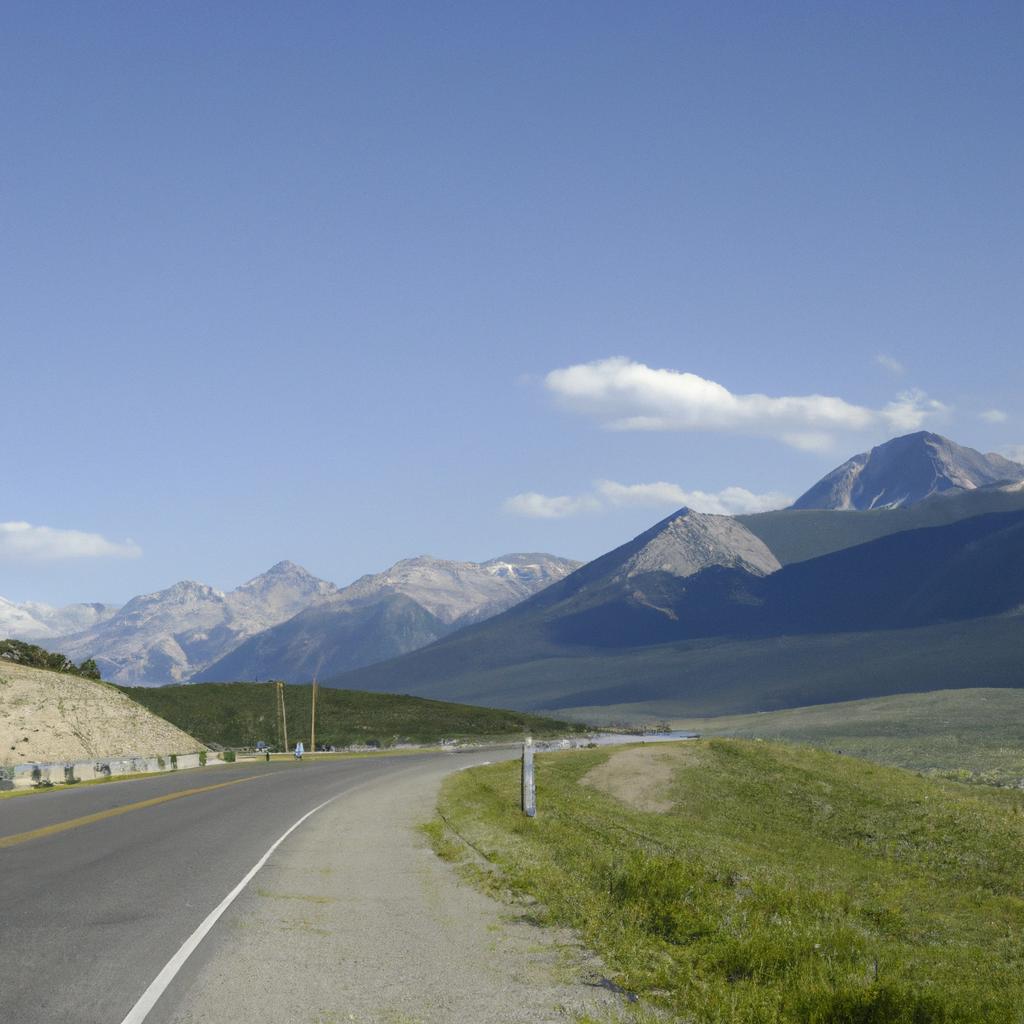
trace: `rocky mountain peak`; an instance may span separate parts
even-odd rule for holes
[[[511,554],[482,563],[441,559],[427,555],[404,559],[380,573],[362,577],[349,587],[338,592],[331,602],[338,605],[378,599],[382,594],[400,594],[410,598],[445,624],[466,623],[495,614],[571,573],[580,563],[546,554]]]
[[[133,598],[114,614],[108,616],[95,612],[85,627],[60,640],[60,648],[72,658],[95,657],[107,677],[119,682],[157,682],[180,681],[239,645],[244,640],[287,619],[336,591],[334,585],[318,579],[293,562],[279,562],[276,566],[227,593],[197,581],[182,580],[165,589]]]
[[[46,640],[83,631],[112,617],[120,607],[101,603],[79,603],[58,607],[39,602],[29,601],[17,604],[0,597],[0,636],[24,640]]]
[[[853,457],[829,473],[797,500],[791,508],[798,509],[866,510],[915,504],[935,494],[969,490],[998,483],[1024,481],[1024,466],[993,453],[984,454],[931,432],[921,431],[893,439]]]
[[[161,591],[155,592],[135,598],[134,601],[144,601],[152,603],[183,602],[194,600],[212,600],[223,599],[224,593],[209,585],[190,580],[182,580]]]
[[[706,514],[683,508],[657,524],[633,542],[634,549],[623,559],[616,578],[627,578],[661,571],[679,577],[691,576],[711,566],[740,569],[757,576],[770,574],[780,568],[780,563],[764,543],[735,519],[729,516]]]
[[[262,575],[265,576],[299,576],[312,578],[312,574],[308,572],[305,568],[289,560],[282,560],[275,564]]]
[[[295,588],[304,592],[310,592],[324,589],[335,590],[334,585],[316,577],[303,567],[293,562],[285,560],[277,563],[265,572],[240,585],[233,593],[248,591],[263,591],[273,588],[288,587]]]

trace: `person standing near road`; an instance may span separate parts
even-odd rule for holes
[[[300,739],[296,744],[294,755],[296,759],[301,760],[303,756],[304,750],[304,745]]]

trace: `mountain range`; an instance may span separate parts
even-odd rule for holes
[[[123,683],[145,682],[156,683],[184,681],[247,639],[296,614],[305,607],[338,591],[334,584],[318,579],[292,562],[284,561],[227,593],[200,582],[181,581],[163,590],[133,598],[111,616],[84,630],[50,643],[75,660],[94,657],[104,678]]]
[[[341,589],[286,561],[227,594],[188,580],[120,607],[80,605],[59,609],[0,601],[0,632],[44,643],[77,659],[95,657],[106,677],[119,682],[319,678],[335,685],[534,708],[552,708],[667,695],[695,658],[723,694],[761,678],[779,679],[772,700],[808,686],[785,669],[792,649],[806,651],[825,690],[838,671],[822,651],[845,649],[849,635],[873,635],[871,654],[889,650],[887,665],[903,664],[901,680],[908,677],[910,650],[887,635],[922,636],[915,664],[943,645],[928,630],[996,616],[986,635],[1018,643],[1021,524],[1014,517],[1024,511],[1024,465],[958,445],[936,434],[920,432],[889,441],[842,463],[785,510],[728,518],[681,509],[627,543],[586,565],[543,554],[514,554],[480,563],[411,558]],[[1002,655],[977,641],[979,664],[1005,673]],[[695,705],[692,679],[676,689]],[[761,661],[754,675],[745,660],[756,650]],[[762,692],[747,709],[769,699]]]
[[[482,563],[446,561],[424,556],[401,561],[383,573],[367,576],[245,642],[194,676],[195,681],[282,679],[297,681],[332,675],[418,649],[466,625],[485,619],[506,609],[572,573],[581,563],[545,554],[510,554]]]
[[[73,605],[62,609],[0,601],[0,634],[41,643],[74,659],[95,658],[104,678],[123,684],[180,682],[195,679],[268,679],[308,680],[320,671],[336,673],[416,649],[462,626],[503,610],[579,567],[577,562],[544,554],[511,554],[482,563],[446,561],[425,556],[402,561],[383,573],[365,576],[344,589],[316,577],[298,565],[285,561],[227,593],[195,581],[181,581],[163,590],[133,598],[122,607],[103,605]]]
[[[708,713],[845,699],[870,686],[936,688],[948,685],[1024,685],[1024,668],[1019,657],[1024,626],[1024,467],[965,449],[935,435],[919,434],[897,439],[849,462],[872,467],[874,494],[892,499],[862,511],[849,507],[856,488],[831,493],[832,508],[797,508],[739,517],[705,516],[685,508],[517,607],[406,656],[328,680],[331,686],[389,690],[525,708],[578,708],[606,704],[636,705],[657,698],[662,713],[671,705],[679,713]],[[864,650],[856,659],[836,665],[828,651],[849,652],[850,638],[861,636]],[[951,657],[941,633],[955,623],[961,642]],[[808,493],[824,493],[841,475],[841,466]],[[794,650],[815,673],[793,671]],[[873,664],[874,679],[862,675],[860,665]],[[698,664],[704,679],[690,673]]]
[[[109,619],[117,612],[119,606],[99,603],[80,603],[59,607],[37,602],[14,603],[0,596],[0,636],[9,637],[29,641],[41,641],[82,631]]]
[[[406,656],[329,679],[326,684],[532,709],[559,709],[660,700],[661,714],[726,713],[843,699],[874,692],[984,685],[1024,685],[1024,488],[1002,493],[1014,501],[1015,510],[967,516],[948,525],[893,530],[888,535],[785,565],[771,573],[737,566],[736,541],[748,546],[755,531],[736,537],[736,520],[680,510],[641,536],[512,609]],[[692,524],[719,542],[712,563],[682,574],[669,567],[631,574],[629,567],[669,536],[686,536]],[[953,623],[961,637],[950,656],[936,658]],[[887,513],[900,527],[908,524],[897,508]],[[982,511],[990,493],[973,492]],[[845,519],[863,514],[831,512]]]

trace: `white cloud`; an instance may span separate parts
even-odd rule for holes
[[[898,375],[902,375],[905,371],[904,365],[898,360],[886,354],[880,353],[875,358],[875,362],[892,373]]]
[[[678,485],[662,481],[652,483],[627,485],[608,480],[601,480],[596,483],[595,489],[602,499],[610,504],[618,506],[640,506],[645,507],[663,505],[672,505],[679,507],[687,504],[687,493]]]
[[[834,439],[832,435],[824,432],[792,432],[781,435],[781,440],[793,447],[803,451],[814,452],[826,452],[832,449],[834,444]]]
[[[900,394],[895,401],[888,403],[878,414],[892,429],[909,432],[917,430],[930,418],[943,415],[949,411],[947,406],[937,400],[929,399],[923,391],[916,389],[911,389]]]
[[[26,522],[0,522],[0,560],[54,561],[67,559],[104,557],[135,558],[141,555],[141,548],[129,539],[121,543],[109,541],[99,534],[33,525]]]
[[[506,500],[504,507],[507,512],[524,517],[550,519],[563,518],[598,509],[599,503],[591,496],[548,496],[535,492],[526,492],[514,496]]]
[[[1024,464],[1024,443],[1017,445],[1010,445],[1004,446],[999,450],[1002,455],[1013,461]]]
[[[834,431],[861,431],[880,427],[905,431],[918,429],[927,418],[946,411],[946,407],[919,391],[906,391],[880,411],[852,403],[838,397],[819,395],[773,397],[762,394],[734,394],[720,384],[691,373],[665,369],[655,369],[620,356],[550,371],[544,385],[570,410],[594,416],[612,430],[687,431],[732,431],[771,436],[800,449],[820,451],[832,446]]]
[[[980,418],[990,423],[997,424],[1006,422],[1009,418],[1006,412],[993,408],[980,413]]]
[[[792,503],[792,498],[777,492],[757,494],[738,486],[728,487],[718,492],[688,491],[674,484],[665,482],[626,485],[612,481],[601,480],[596,485],[597,494],[609,504],[617,506],[642,506],[646,507],[669,506],[676,508],[685,506],[703,512],[727,515],[765,511],[784,507]]]
[[[592,493],[575,496],[550,497],[534,492],[517,495],[505,501],[506,512],[533,518],[564,518],[609,507],[646,507],[670,510],[686,506],[700,512],[728,515],[758,512],[785,507],[792,503],[792,498],[777,492],[756,494],[742,487],[728,487],[719,492],[687,491],[675,484],[663,481],[629,485],[607,480],[596,481]]]

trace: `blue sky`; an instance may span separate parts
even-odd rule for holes
[[[667,515],[680,494],[728,511],[794,497],[848,455],[920,424],[987,451],[1022,446],[1022,13],[1018,3],[464,3],[179,3],[6,3],[0,13],[0,336],[5,374],[0,420],[6,454],[0,523],[30,524],[0,531],[0,595],[13,600],[119,600],[190,577],[228,588],[287,557],[340,584],[416,553],[477,560],[518,549],[591,558]]]

